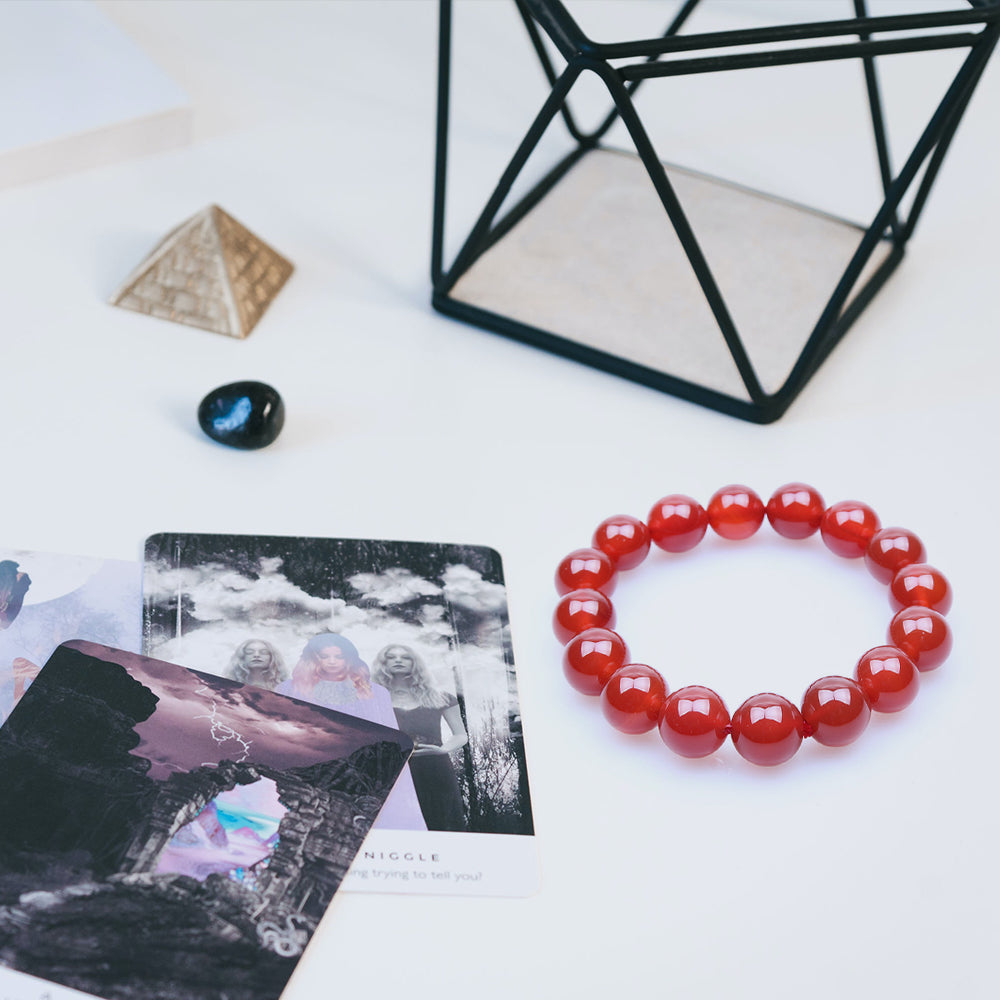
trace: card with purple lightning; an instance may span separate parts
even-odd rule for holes
[[[44,993],[61,998],[75,991],[106,999],[277,1000],[412,750],[412,741],[400,731],[255,687],[87,641],[59,645],[0,730],[0,962],[0,996],[20,997]]]

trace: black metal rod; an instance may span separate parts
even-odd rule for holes
[[[903,230],[903,239],[908,240],[911,236],[924,208],[927,197],[970,100],[1000,36],[1000,25],[991,29],[982,42],[981,61],[969,80],[965,91],[956,102],[946,127],[929,161],[928,166],[915,195],[906,224]]]
[[[645,63],[620,67],[618,72],[623,80],[658,78],[682,75],[790,65],[873,56],[974,46],[981,37],[979,33],[955,33],[938,36],[917,36],[903,39],[845,43],[827,46],[810,46],[799,49],[783,49],[766,52],[714,56],[665,62]]]
[[[479,255],[486,252],[501,239],[543,199],[563,176],[590,150],[584,146],[577,146],[551,169],[527,194],[492,226],[479,251]]]
[[[523,0],[513,0],[534,48],[546,78],[550,86],[554,86],[557,79],[557,74],[546,50],[536,23],[527,9]]]
[[[676,52],[794,41],[844,35],[953,27],[970,24],[984,24],[1000,20],[1000,2],[968,10],[885,16],[872,18],[806,23],[754,29],[744,29],[614,43],[590,43],[585,53],[595,58],[618,59],[667,54]]]
[[[677,34],[698,5],[702,0],[685,0],[685,2],[665,31],[663,37],[669,37]],[[589,138],[596,143],[606,134],[618,119],[618,111],[616,106],[610,111],[605,119],[591,134]],[[629,82],[628,89],[630,94],[634,94],[643,81],[638,79]],[[661,56],[654,54],[648,57],[648,61],[652,62],[658,60]]]
[[[524,165],[564,101],[567,93],[581,72],[581,67],[575,63],[568,66],[549,95],[504,171],[498,184],[439,287],[450,289],[458,278],[485,249],[491,223]]]
[[[572,138],[582,146],[594,147],[610,129],[618,118],[617,108],[613,107],[601,123],[590,132],[586,132],[578,126],[567,101],[560,113]],[[557,75],[526,0],[514,0],[530,39],[550,86],[555,84]],[[664,32],[664,37],[677,33],[701,0],[685,0],[683,6]],[[634,93],[642,81],[637,80],[629,82],[630,93]],[[655,61],[660,57],[652,54],[648,61]]]
[[[565,58],[569,61],[589,44],[589,40],[559,0],[523,0],[531,15],[536,19]]]
[[[572,340],[437,293],[432,298],[433,306],[442,313],[495,332],[528,345],[542,349],[637,383],[740,419],[758,423],[768,423],[782,414],[766,403],[759,405],[697,384]]]
[[[514,0],[530,40],[550,87],[555,86],[558,76],[542,39],[536,23],[530,13],[525,0]],[[591,140],[577,124],[567,101],[560,110],[560,114],[571,137],[578,143],[582,145],[590,144]]]
[[[882,235],[892,214],[897,211],[900,203],[924,160],[928,157],[947,124],[949,115],[955,102],[978,71],[981,54],[974,50],[967,57],[896,179],[890,187],[886,200],[862,238],[831,298],[815,326],[781,391],[807,381],[811,371],[811,357],[840,312],[846,299]]]
[[[801,368],[796,372],[794,367],[785,382],[772,398],[783,412],[799,395],[822,364],[840,342],[866,307],[889,278],[903,258],[906,244],[894,244],[887,256],[832,325],[825,330],[817,342],[810,347],[804,348],[800,356]]]
[[[707,262],[679,201],[625,87],[613,69],[604,63],[594,62],[591,68],[604,80],[619,111],[622,121],[629,133],[673,226],[705,295],[748,393],[753,401],[761,401],[765,395]]]
[[[431,278],[433,287],[437,287],[443,277],[443,256],[449,121],[451,26],[451,0],[440,0],[439,7],[438,82],[436,137],[436,149],[431,261]]]
[[[432,301],[435,309],[445,314],[523,343],[558,355],[736,418],[759,424],[768,424],[780,418],[802,392],[808,379],[793,387],[787,387],[756,402],[706,387],[607,352],[435,292]],[[815,370],[845,335],[868,303],[891,275],[904,255],[903,249],[897,246],[879,267],[838,320],[836,327],[824,341],[822,351],[814,355]]]
[[[880,92],[874,58],[870,56],[864,56],[863,63],[866,87],[883,193],[883,198],[887,194],[892,178],[891,162],[885,128]],[[866,0],[854,0],[855,11],[860,20],[867,17]],[[894,213],[890,223],[894,239],[898,240],[900,236],[900,224],[898,213]],[[867,41],[870,37],[866,31],[859,34],[861,41]]]

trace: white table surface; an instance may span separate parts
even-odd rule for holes
[[[187,142],[189,126],[189,99],[182,89],[96,5],[78,0],[9,0],[0,7],[0,187],[39,180],[169,149]]]
[[[0,192],[1,383],[6,419],[5,541],[11,546],[139,559],[144,536],[162,530],[370,537],[492,544],[505,558],[543,883],[527,900],[338,895],[288,990],[288,1000],[339,993],[409,996],[960,997],[992,997],[998,879],[996,577],[998,305],[1000,67],[994,60],[974,98],[903,265],[787,415],[775,426],[751,426],[441,317],[428,306],[437,5],[421,0],[289,3],[102,1],[99,5],[193,97],[195,144],[178,151]],[[955,652],[904,714],[877,718],[860,742],[840,752],[809,745],[785,768],[755,769],[728,748],[708,762],[684,762],[649,738],[619,737],[563,679],[550,626],[553,566],[612,512],[646,513],[656,497],[680,490],[704,500],[721,484],[743,481],[765,495],[792,478],[814,483],[829,501],[857,497],[920,535],[955,587]],[[798,548],[763,535],[740,552],[716,542],[678,562],[656,557],[619,587],[619,623],[637,657],[661,667],[672,685],[701,682],[720,689],[731,708],[759,689],[797,695],[818,675],[850,672],[859,653],[881,642],[890,613],[882,590],[858,563],[834,559],[815,541]],[[166,230],[215,201],[294,261],[297,273],[244,343],[108,307],[105,298]],[[754,142],[754,116],[731,118],[698,103],[711,87],[680,107],[670,158],[846,213],[872,193],[872,168],[853,174],[834,136],[840,120],[791,92],[788,113],[801,114],[786,148]],[[458,204],[471,212],[542,91],[527,45],[499,25],[512,23],[508,3],[463,2],[462,93],[482,110],[456,116],[455,143],[471,167],[454,175]],[[198,399],[213,386],[245,377],[270,381],[287,399],[287,427],[274,447],[239,454],[206,440],[194,421]],[[903,122],[919,122],[933,73],[886,80]],[[804,175],[781,165],[798,155],[811,165]]]

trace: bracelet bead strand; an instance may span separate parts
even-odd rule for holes
[[[730,737],[738,753],[753,764],[770,767],[792,759],[806,737],[833,748],[850,744],[865,731],[873,712],[892,713],[905,709],[917,695],[921,673],[936,669],[947,658],[953,643],[946,617],[953,596],[947,578],[927,562],[923,542],[906,528],[882,528],[875,510],[860,501],[842,501],[827,507],[815,488],[795,481],[777,489],[766,505],[753,490],[738,484],[716,490],[705,508],[684,493],[665,496],[653,505],[645,523],[629,514],[609,517],[599,525],[588,548],[575,550],[562,560],[556,572],[556,589],[561,595],[553,620],[556,635],[564,644],[563,669],[569,683],[581,693],[600,698],[604,716],[617,730],[634,735],[657,729],[665,745],[682,757],[697,758],[713,754]],[[896,613],[888,627],[886,644],[864,652],[850,676],[824,676],[807,687],[800,706],[770,691],[749,697],[731,715],[720,695],[706,687],[691,684],[672,693],[662,675],[650,665],[630,662],[626,641],[612,629],[616,615],[608,595],[613,592],[618,573],[639,567],[653,545],[672,553],[686,552],[699,544],[709,527],[724,540],[741,541],[755,534],[766,519],[777,534],[796,541],[819,532],[826,547],[842,558],[863,558],[872,576],[888,586],[890,603]]]

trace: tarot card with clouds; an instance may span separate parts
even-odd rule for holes
[[[0,967],[0,996],[42,996],[37,978],[109,1000],[277,1000],[412,750],[412,741],[396,730],[254,687],[89,642],[71,641],[57,648],[0,731]],[[56,988],[44,988],[51,997],[69,995]]]
[[[484,895],[527,895],[537,889],[539,876],[503,568],[499,554],[486,546],[362,539],[163,533],[147,539],[143,588],[145,653],[251,683],[402,729],[416,742],[414,753],[345,881],[345,890]]]

